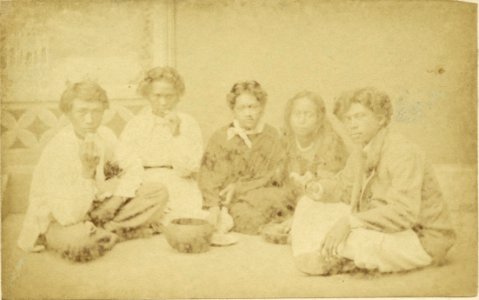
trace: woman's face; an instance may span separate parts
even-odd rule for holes
[[[314,102],[307,97],[303,97],[298,99],[294,102],[290,118],[290,125],[295,136],[309,136],[313,134],[317,128],[320,116],[318,115],[317,108]]]
[[[155,81],[151,83],[150,90],[147,96],[151,106],[153,114],[162,117],[170,111],[175,108],[179,100],[179,96],[177,92],[173,83],[167,80],[161,80],[159,81]]]
[[[247,130],[255,129],[259,122],[262,116],[263,111],[263,107],[256,97],[248,93],[243,93],[236,97],[235,104],[233,108],[233,113],[235,118],[239,123],[241,127]]]

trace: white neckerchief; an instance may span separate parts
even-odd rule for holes
[[[252,148],[252,143],[248,136],[248,135],[257,134],[262,132],[264,128],[264,123],[260,122],[255,128],[251,130],[247,130],[241,127],[238,121],[234,119],[233,124],[233,126],[230,126],[227,131],[227,140],[231,140],[233,137],[237,135],[244,141],[248,148]]]

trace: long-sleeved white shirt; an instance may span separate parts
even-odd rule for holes
[[[135,152],[142,160],[143,166],[149,167],[172,166],[174,170],[183,175],[187,175],[198,171],[203,153],[203,143],[201,130],[195,119],[184,113],[177,113],[180,120],[179,134],[174,137],[163,119],[156,116],[149,109],[130,120],[124,129],[121,136],[121,144],[123,149],[129,149]]]
[[[44,149],[33,174],[29,198],[29,206],[18,242],[19,247],[27,251],[41,251],[43,247],[35,245],[39,235],[46,232],[50,223],[55,221],[64,226],[75,224],[84,220],[95,198],[103,192],[110,192],[114,195],[128,198],[134,196],[142,181],[143,171],[140,160],[128,152],[117,150],[117,140],[113,132],[105,127],[100,127],[95,135],[95,141],[100,153],[100,161],[97,168],[95,179],[87,179],[82,176],[82,167],[79,154],[81,141],[75,134],[72,126],[68,125],[55,135]],[[104,164],[108,161],[119,163],[123,171],[115,185],[111,185],[110,191],[105,181]]]

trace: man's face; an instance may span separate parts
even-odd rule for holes
[[[377,116],[373,111],[361,104],[357,103],[353,103],[345,114],[343,120],[346,126],[353,141],[364,146],[368,144],[369,142],[377,133],[383,126],[385,119],[382,117]]]
[[[98,128],[101,124],[104,112],[104,106],[102,102],[96,101],[87,101],[80,99],[74,99],[72,103],[72,107],[70,111],[67,115],[71,122],[76,133],[79,137],[84,138],[87,133],[95,133]]]
[[[174,85],[170,81],[166,80],[161,80],[159,81],[155,81],[151,84],[149,93],[147,96],[151,106],[153,114],[161,117],[165,115],[169,111],[175,108],[179,100],[179,95],[178,95]]]
[[[262,116],[263,111],[263,107],[260,103],[256,98],[256,97],[248,93],[243,93],[236,98],[235,104],[233,108],[233,113],[235,118],[239,123],[241,127],[247,130],[251,130],[255,128]]]

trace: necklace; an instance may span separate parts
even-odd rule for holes
[[[305,147],[302,147],[297,139],[295,139],[297,147],[300,152],[305,152],[309,151],[313,148],[315,143],[314,142],[314,141],[309,145]]]

